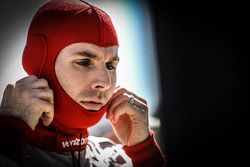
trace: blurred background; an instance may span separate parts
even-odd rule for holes
[[[247,43],[243,40],[247,33],[248,11],[245,4],[239,3],[225,3],[211,2],[195,3],[187,2],[178,4],[163,1],[137,0],[93,0],[87,1],[104,9],[112,18],[118,34],[120,46],[119,53],[121,59],[118,69],[118,84],[133,91],[148,101],[150,112],[150,127],[156,131],[157,139],[163,151],[168,157],[169,166],[181,166],[185,165],[198,166],[222,166],[229,165],[241,166],[246,163],[247,153],[247,140],[243,134],[247,134],[248,117],[244,116],[242,103],[243,99],[242,93],[247,97],[247,90],[243,89],[244,79],[243,73],[247,68],[243,64],[246,53]],[[0,18],[1,22],[0,41],[0,98],[7,83],[13,83],[25,75],[21,65],[21,57],[26,38],[29,23],[34,13],[45,0],[25,0],[21,1],[15,0],[9,1],[3,0],[0,6]],[[98,125],[90,129],[91,134],[110,137],[115,140],[107,122],[104,118]]]
[[[243,104],[244,98],[248,97],[248,88],[243,88],[244,82],[246,78],[244,75],[247,69],[247,65],[242,65],[246,59],[247,49],[249,45],[246,39],[246,35],[249,29],[247,25],[248,15],[249,11],[244,3],[240,2],[200,1],[195,3],[188,1],[179,3],[154,1],[149,3],[153,15],[158,60],[160,69],[161,91],[162,96],[158,114],[161,119],[161,136],[164,141],[164,147],[169,157],[169,166],[182,166],[186,165],[197,166],[243,166],[246,162],[249,155],[247,150],[249,144],[246,138],[247,130],[249,119],[243,112]],[[244,111],[249,111],[248,106]]]

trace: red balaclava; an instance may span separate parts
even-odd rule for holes
[[[48,133],[43,129],[53,129],[53,132],[68,134],[78,134],[84,132],[89,127],[97,123],[102,117],[106,111],[108,106],[107,104],[97,112],[91,112],[84,109],[69,96],[62,88],[57,79],[55,72],[55,62],[58,55],[61,50],[72,43],[83,42],[88,42],[103,47],[118,45],[118,41],[115,29],[109,16],[104,11],[85,2],[78,0],[52,0],[41,7],[37,12],[33,18],[29,28],[26,46],[24,49],[22,62],[25,70],[29,74],[35,75],[41,78],[45,78],[48,82],[50,87],[54,92],[54,118],[50,127],[48,128],[39,123],[37,129],[41,129],[35,131],[37,138],[40,138]],[[60,139],[52,139],[56,141]],[[37,144],[42,145],[43,143]]]

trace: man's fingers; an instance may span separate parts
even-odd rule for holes
[[[116,98],[111,101],[110,106],[108,110],[107,117],[108,119],[112,119],[113,115],[114,108],[121,103],[127,99],[127,97],[122,94],[120,94],[116,95]]]
[[[108,110],[107,118],[111,118],[112,120],[114,109],[115,108],[120,104],[126,101],[128,102],[129,100],[129,95],[126,93],[122,93],[122,92],[116,95],[116,98],[115,98],[111,101],[110,106]]]
[[[35,76],[34,75],[30,75],[30,76],[25,77],[19,80],[15,83],[15,87],[17,86],[21,86],[26,85],[24,86],[29,86],[29,88],[34,88],[32,89],[41,88],[48,88],[49,86],[47,80],[42,78],[40,79],[39,79]]]
[[[43,79],[38,79],[31,84],[31,88],[35,88],[33,89],[40,88],[48,88],[49,87],[48,82],[47,80],[42,78]]]
[[[120,87],[116,88],[116,90],[115,90],[113,95],[111,99],[112,100],[117,98],[120,94],[125,93],[121,90],[125,88],[118,88]]]
[[[121,103],[114,108],[113,111],[112,118],[110,119],[112,123],[116,123],[121,115],[125,114],[126,113],[127,113],[126,107],[125,106],[127,105],[126,102],[122,102],[124,103]]]
[[[43,123],[45,126],[49,126],[53,120],[54,116],[54,112],[44,112],[41,117],[42,121],[43,119]]]
[[[53,121],[54,115],[54,105],[47,101],[43,100],[39,99],[41,100],[38,100],[38,103],[40,104],[38,104],[40,107],[41,117],[39,117],[43,120],[43,124],[46,126],[47,126]]]
[[[130,111],[127,114],[133,115],[135,110],[139,110],[146,111],[147,109],[147,104],[144,103],[144,101],[142,101],[136,97],[132,96],[134,95],[130,95],[127,93],[122,93],[122,92],[118,94],[120,95],[116,95],[116,97],[110,104],[110,108],[109,106],[108,112],[106,117],[111,120],[113,119],[113,115],[114,115],[117,109],[120,104],[124,103],[123,108],[120,108],[120,110],[125,110]],[[134,101],[133,104],[129,104],[130,98],[133,98]]]
[[[45,100],[51,103],[52,104],[54,104],[53,93],[53,91],[51,89],[47,88],[43,89],[37,89],[33,90],[35,95],[33,95],[43,100]]]
[[[3,97],[7,96],[8,95],[12,92],[14,86],[10,84],[8,84],[5,89],[4,92]]]
[[[129,91],[124,88],[120,88],[120,86],[115,92],[112,97],[112,99],[114,99],[118,97],[120,95],[125,93],[129,95],[132,95],[137,99],[146,105],[147,105],[147,101],[144,99],[138,96],[132,92]]]
[[[53,120],[54,116],[54,108],[53,91],[49,88],[47,80],[43,79],[38,79],[36,76],[32,75],[31,76],[25,77],[17,81],[14,86],[10,84],[6,86],[3,96],[1,107],[1,114],[9,115],[14,116],[23,120],[34,130],[40,118],[43,120],[44,125],[48,126]]]
[[[116,88],[112,97],[111,100],[110,106],[107,113],[106,118],[111,119],[112,119],[113,115],[113,109],[117,106],[115,105],[122,101],[122,97],[125,92],[125,89],[124,88],[120,88],[120,86],[116,87]],[[120,100],[117,100],[118,99]]]
[[[24,83],[31,83],[37,80],[38,78],[34,75],[30,75],[28,76],[23,78],[17,81],[16,80],[15,86],[18,85],[20,85]]]
[[[6,109],[8,106],[6,105],[10,103],[7,101],[11,100],[12,93],[13,87],[13,85],[9,84],[8,84],[5,89],[4,91],[2,100],[1,104],[0,108],[1,106],[0,110],[1,114],[7,113]]]

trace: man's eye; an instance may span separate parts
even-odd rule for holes
[[[107,69],[111,70],[115,70],[116,68],[111,62],[110,63],[106,63],[106,65]]]
[[[90,66],[91,64],[91,60],[87,59],[86,60],[82,60],[75,63],[82,66]]]

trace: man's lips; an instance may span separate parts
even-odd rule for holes
[[[80,105],[84,108],[88,110],[95,110],[96,111],[100,109],[103,105],[102,103],[91,101],[80,101]]]

